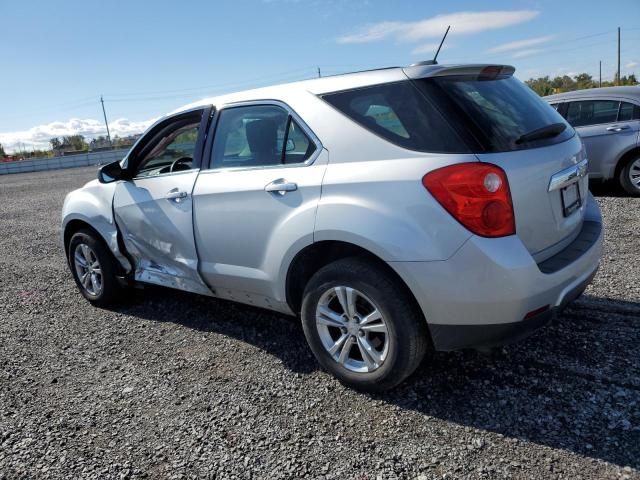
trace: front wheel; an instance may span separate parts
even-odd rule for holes
[[[302,308],[303,327],[307,341],[320,364],[346,385],[362,391],[384,391],[396,386],[413,373],[420,363],[427,349],[428,339],[425,321],[405,287],[383,269],[361,258],[349,258],[334,262],[320,269],[311,279],[305,290]]]
[[[90,230],[80,230],[71,237],[68,249],[69,265],[76,283],[83,296],[91,303],[98,306],[107,306],[115,302],[121,289],[118,283],[116,261],[103,240]]]
[[[640,196],[640,156],[630,159],[620,171],[619,182],[623,189],[629,194],[635,196]]]

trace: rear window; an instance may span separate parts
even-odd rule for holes
[[[404,81],[322,95],[323,99],[363,127],[392,143],[407,149],[426,152],[467,153],[470,149],[446,121],[438,110],[429,102],[424,97],[410,81]]]
[[[487,152],[509,151],[537,147],[562,142],[575,135],[572,127],[567,124],[562,116],[530,89],[514,77],[498,77],[483,79],[471,76],[443,76],[416,80],[415,82],[423,93],[444,112],[456,131],[465,131],[468,135],[465,139],[476,144],[471,148]],[[566,124],[565,130],[557,135],[525,142],[520,138],[524,135],[557,123]]]

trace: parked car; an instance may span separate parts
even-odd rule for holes
[[[155,284],[258,306],[301,317],[306,338],[319,363],[344,383],[363,390],[383,390],[395,386],[413,372],[429,349],[489,348],[524,338],[587,288],[598,267],[603,238],[600,210],[588,190],[587,162],[582,142],[565,120],[513,76],[514,67],[489,65],[417,65],[342,75],[232,94],[192,104],[158,121],[140,139],[122,161],[103,166],[97,179],[66,196],[62,216],[63,241],[70,268],[82,295],[94,305],[105,305],[121,298],[123,288],[135,282]]]
[[[577,131],[585,144],[589,161],[590,178],[604,181],[613,179],[630,195],[640,195],[640,86],[624,86],[589,89],[563,93],[544,97]]]

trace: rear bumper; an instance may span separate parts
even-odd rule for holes
[[[580,296],[591,282],[596,272],[594,271],[592,275],[569,292],[560,306],[548,309],[536,315],[521,321],[501,324],[475,325],[456,325],[430,324],[430,332],[437,349],[443,351],[449,351],[467,348],[483,349],[507,345],[523,340],[551,321],[553,317],[563,309],[566,305]]]
[[[585,220],[580,234],[569,246],[547,261],[537,264],[517,236],[490,239],[472,236],[449,260],[437,262],[395,262],[389,263],[402,277],[414,294],[428,322],[434,346],[438,350],[454,350],[462,348],[480,348],[508,344],[523,338],[548,322],[553,315],[581,294],[595,276],[602,251],[603,238],[602,223],[599,208],[593,197],[589,195]],[[530,316],[531,312],[543,310],[541,314]]]

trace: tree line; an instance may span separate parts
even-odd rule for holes
[[[586,73],[581,73],[572,77],[567,75],[559,76],[552,79],[548,76],[530,79],[524,82],[540,96],[544,96],[558,93],[599,87],[599,81],[595,80],[592,76]],[[621,77],[620,85],[638,85],[638,81],[635,74]],[[603,81],[601,87],[607,87],[618,85],[617,77],[612,81]]]
[[[124,149],[132,146],[140,135],[131,135],[123,137],[115,136],[110,140],[105,136],[98,136],[88,141],[83,135],[78,134],[59,137],[54,137],[49,140],[50,149],[34,149],[21,151],[17,151],[10,155],[6,153],[1,143],[0,146],[0,159],[5,158],[17,159],[38,158],[49,158],[66,154],[79,153],[105,149]]]

